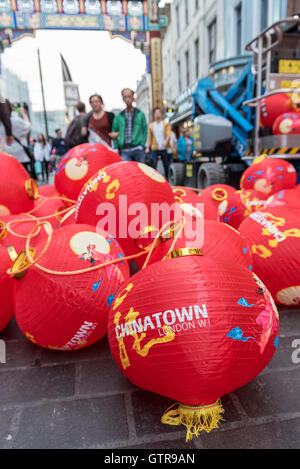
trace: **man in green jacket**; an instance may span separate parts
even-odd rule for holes
[[[126,105],[126,109],[115,116],[112,128],[113,137],[115,138],[115,145],[119,150],[123,161],[128,161],[145,162],[145,153],[144,149],[147,139],[147,131],[148,131],[146,119],[143,112],[133,106],[134,98],[134,92],[130,89],[127,88],[122,90],[122,96],[123,100]]]

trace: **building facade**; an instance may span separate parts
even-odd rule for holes
[[[137,83],[136,96],[136,104],[137,108],[138,108],[144,112],[148,125],[152,120],[152,97],[151,92],[152,88],[151,81],[151,74],[145,73]]]
[[[169,6],[169,22],[167,27],[163,32],[162,50],[163,70],[163,98],[166,104],[166,108],[173,108],[176,112],[170,121],[175,125],[189,125],[192,112],[192,94],[199,79],[210,76],[214,81],[219,90],[226,89],[237,79],[242,70],[249,60],[250,54],[245,51],[245,46],[262,31],[278,20],[300,12],[300,0],[174,0]]]

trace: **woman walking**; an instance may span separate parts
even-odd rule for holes
[[[51,146],[46,140],[43,134],[39,134],[38,137],[37,141],[34,146],[34,159],[42,164],[42,170],[43,182],[48,182],[49,176],[49,165],[51,154]]]

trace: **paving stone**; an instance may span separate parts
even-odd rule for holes
[[[296,334],[300,333],[300,309],[298,308],[291,311],[281,310],[279,308],[280,328],[280,332],[281,334],[285,334],[289,333],[293,331]]]
[[[275,354],[271,362],[269,363],[268,368],[279,368],[290,367],[294,366],[300,369],[300,363],[298,366],[293,364],[292,357],[293,352],[295,352],[295,348],[292,347],[293,342],[298,339],[300,344],[300,336],[295,336],[291,337],[280,338],[278,349]]]
[[[87,394],[110,392],[125,392],[135,388],[122,373],[113,359],[89,362],[80,363],[80,381],[77,388],[77,393],[82,395]]]
[[[40,348],[39,356],[38,358],[41,365],[45,364],[58,363],[77,363],[81,361],[87,361],[104,359],[111,358],[110,350],[108,344],[107,338],[106,337],[92,345],[79,350],[73,351],[59,351],[44,349]]]
[[[205,449],[291,449],[299,448],[300,442],[300,420],[293,420],[285,422],[278,422],[241,428],[232,430],[213,433],[209,434],[202,434],[200,438],[202,444]]]
[[[261,375],[250,383],[234,392],[238,397],[248,416],[253,417],[272,415],[280,413],[291,413],[300,411],[300,369],[295,367],[295,370],[280,372]]]
[[[2,449],[5,445],[10,437],[10,428],[12,419],[15,411],[14,410],[11,410],[7,411],[0,411],[0,449]]]
[[[6,341],[6,363],[2,365],[0,363],[0,371],[4,371],[12,367],[35,366],[35,360],[37,357],[39,352],[39,348],[28,340],[23,341],[19,340],[14,341]]]
[[[58,366],[38,368],[30,368],[23,370],[13,370],[0,373],[0,384],[1,394],[0,405],[15,405],[28,402],[34,402],[43,399],[70,396],[74,395],[75,373],[75,365],[67,365],[63,366]]]
[[[185,431],[185,426],[170,426],[161,423],[161,417],[168,408],[174,404],[175,402],[161,396],[144,391],[140,391],[132,394],[132,398],[137,434],[138,437],[152,433],[165,433],[177,431]],[[229,396],[224,396],[222,399],[222,404],[225,411],[224,416],[224,421],[227,422],[239,421],[240,417]]]
[[[125,441],[128,437],[128,430],[124,400],[122,396],[113,396],[104,398],[83,399],[67,402],[51,403],[47,403],[39,407],[28,408],[23,411],[18,432],[12,446],[14,448],[21,449],[25,448],[32,449],[81,449],[92,447],[121,439]]]
[[[9,324],[7,326],[4,330],[0,332],[0,339],[7,341],[9,340],[13,340],[20,339],[26,341],[28,341],[20,329],[14,317],[13,317]]]

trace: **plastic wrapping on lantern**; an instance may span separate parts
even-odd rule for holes
[[[11,278],[6,274],[7,270],[11,267],[12,263],[12,259],[16,253],[12,251],[11,258],[6,248],[0,245],[0,296],[1,300],[0,305],[0,332],[7,326],[11,319],[13,315],[13,282]]]
[[[93,144],[85,143],[77,146],[68,151],[62,159],[57,167],[55,175],[55,186],[58,192],[68,198],[73,200],[77,200],[79,194],[84,184],[98,171],[111,164],[123,161],[117,153],[110,150],[102,144]]]
[[[249,244],[253,257],[253,270],[261,279],[266,285],[276,302],[283,305],[292,306],[300,305],[300,213],[285,207],[281,208],[272,208],[270,207],[265,210],[253,213],[240,225],[239,230]]]
[[[111,352],[123,374],[135,385],[149,391],[162,395],[180,403],[175,409],[167,411],[161,421],[171,425],[185,425],[187,429],[187,441],[204,430],[208,432],[218,427],[223,411],[220,398],[254,379],[270,362],[277,348],[279,335],[279,325],[276,307],[269,293],[261,282],[253,273],[235,263],[222,262],[212,258],[193,255],[156,263],[136,274],[119,291],[110,310],[108,325],[108,335]],[[181,256],[180,250],[174,255]]]
[[[297,174],[295,168],[292,164],[285,160],[268,158],[267,156],[260,158],[251,166],[245,171],[241,179],[241,189],[253,189],[266,195],[266,196],[270,196],[284,189],[291,189],[295,188],[297,181]]]
[[[175,201],[171,186],[159,172],[142,163],[130,162],[123,162],[113,164],[95,174],[84,186],[78,198],[75,214],[76,223],[88,223],[94,226],[99,226],[114,235],[123,248],[127,257],[142,252],[144,246],[149,245],[164,224],[176,218],[176,212],[181,214],[179,203]]]
[[[38,187],[35,181],[31,179],[28,173],[17,159],[5,153],[0,153],[0,216],[5,215],[17,214],[30,211],[34,205],[34,201],[38,196]]]
[[[19,264],[27,266],[23,259],[17,260],[12,268],[14,275],[22,275],[15,280],[15,314],[18,325],[27,338],[41,347],[66,351],[79,349],[92,344],[103,337],[107,332],[107,321],[109,309],[119,287],[129,276],[128,262],[124,259],[124,254],[120,246],[114,238],[88,225],[70,225],[54,231],[50,245],[38,263],[41,268],[36,265],[30,266],[24,274],[19,274]],[[37,261],[45,245],[45,238],[39,243],[40,235],[30,239],[33,259]],[[97,270],[92,270],[95,266],[111,263]],[[117,264],[110,264],[117,259]]]

